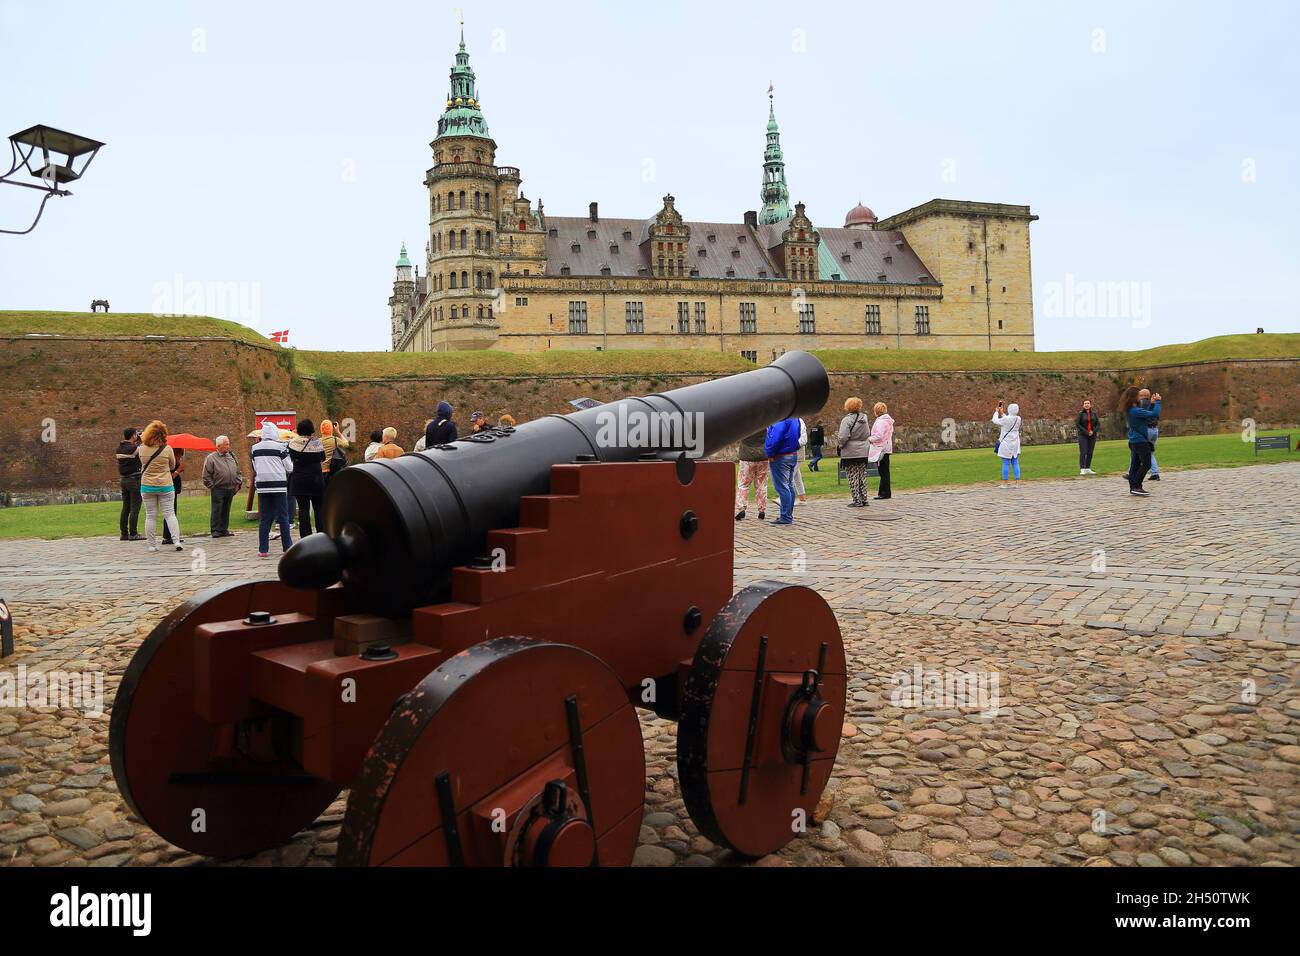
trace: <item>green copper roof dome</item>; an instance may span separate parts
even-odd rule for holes
[[[465,47],[462,27],[460,43],[450,75],[450,89],[446,102],[445,110],[439,120],[436,139],[448,136],[473,136],[490,139],[490,135],[477,97],[474,71],[469,65],[469,57]]]
[[[410,268],[411,264],[404,243],[402,243],[399,259],[396,264],[397,268]]]
[[[773,89],[769,86],[769,118],[766,137],[767,143],[764,153],[764,177],[760,195],[763,205],[758,217],[759,222],[765,224],[778,223],[790,218],[789,191],[785,180],[783,154],[780,146],[778,126],[774,116]]]

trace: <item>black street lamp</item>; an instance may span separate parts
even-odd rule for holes
[[[10,136],[12,160],[10,169],[0,176],[0,183],[38,190],[45,193],[33,224],[23,231],[0,229],[2,234],[23,235],[31,232],[39,221],[46,203],[52,196],[69,196],[70,192],[59,187],[80,179],[104,143],[40,124]],[[40,184],[18,181],[12,177],[24,169],[33,177],[41,180]],[[35,157],[39,149],[40,158]]]

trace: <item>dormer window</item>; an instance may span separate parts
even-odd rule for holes
[[[566,276],[571,274],[571,271],[569,265],[562,265],[560,270],[561,274]]]
[[[879,282],[883,282],[887,281],[887,276],[883,273],[878,275],[877,280]]]
[[[758,278],[767,278],[769,273],[764,269],[760,269],[758,272]]]
[[[855,249],[862,249],[862,240],[855,240],[853,244]]]
[[[694,278],[698,278],[700,275],[698,268],[692,268],[690,271],[690,277]]]
[[[631,231],[625,230],[622,235],[623,240],[628,241],[632,240],[632,235]]]
[[[734,268],[728,268],[725,274],[727,278],[734,278],[736,274]]]
[[[841,259],[843,262],[847,263],[851,261],[851,254],[847,252],[842,254]]]
[[[743,234],[738,234],[738,243],[743,244],[747,242],[747,236]]]
[[[548,237],[554,238],[558,236],[558,230],[553,227],[548,230]]]
[[[575,253],[580,252],[580,244],[575,240],[571,245],[571,251]]]
[[[710,232],[707,236],[707,241],[710,243],[716,243],[716,234]]]
[[[611,254],[619,254],[619,247],[617,243],[611,242],[609,247]]]
[[[892,264],[892,255],[886,255],[882,260],[887,264]]]
[[[587,238],[594,240],[597,235],[595,230],[588,229],[587,234]]]
[[[740,250],[737,248],[733,248],[731,252],[733,258],[738,259],[740,256]]]
[[[603,265],[600,270],[600,274],[603,276],[607,276],[611,275],[611,268],[607,265]]]

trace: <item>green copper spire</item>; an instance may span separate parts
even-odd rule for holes
[[[761,194],[763,205],[758,217],[760,223],[768,224],[782,222],[790,217],[789,192],[785,179],[783,155],[779,139],[779,130],[774,114],[773,87],[769,84],[769,118],[766,137],[767,143],[764,153],[764,176]]]
[[[403,242],[401,249],[399,258],[396,264],[397,268],[410,268],[411,266],[405,246]]]
[[[469,56],[465,47],[462,22],[459,48],[455,58],[455,63],[450,72],[450,91],[447,98],[445,110],[438,122],[437,138],[448,136],[475,136],[487,139],[490,135],[477,98],[474,70],[469,66]]]

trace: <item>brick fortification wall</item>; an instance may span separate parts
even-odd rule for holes
[[[0,339],[0,505],[102,499],[116,493],[117,475],[113,455],[122,427],[160,417],[173,430],[209,436],[229,434],[242,461],[246,461],[254,410],[295,408],[300,417],[353,418],[361,445],[372,428],[395,425],[401,446],[410,451],[439,399],[452,402],[461,430],[468,430],[468,413],[479,408],[494,419],[507,410],[520,421],[572,410],[568,400],[587,396],[603,402],[701,381],[688,375],[520,378],[459,376],[345,381],[327,395],[292,367],[292,353],[221,339]],[[1027,442],[1037,444],[1073,440],[1073,420],[1084,397],[1091,397],[1103,419],[1102,438],[1122,438],[1116,404],[1123,387],[1135,381],[1162,392],[1168,403],[1161,434],[1184,435],[1238,430],[1242,418],[1255,418],[1260,428],[1300,425],[1300,360],[1216,362],[1125,371],[903,372],[833,373],[831,400],[818,418],[833,431],[846,397],[857,395],[868,406],[884,400],[898,423],[897,451],[992,445],[996,432],[989,420],[997,400],[1020,403]],[[200,454],[187,467],[187,489],[199,488]],[[945,419],[954,422],[953,442],[944,444]]]

